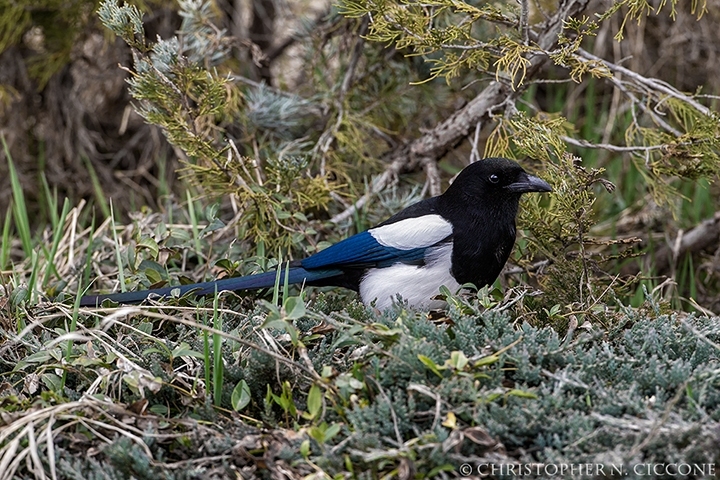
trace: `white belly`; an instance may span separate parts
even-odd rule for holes
[[[451,273],[452,242],[448,242],[429,253],[425,259],[425,265],[421,266],[408,265],[400,263],[384,268],[372,269],[368,271],[360,283],[360,294],[363,302],[367,305],[376,300],[375,307],[382,310],[391,306],[398,295],[411,306],[422,308],[441,308],[446,302],[432,298],[439,294],[439,288],[444,285],[454,294],[461,286],[454,278]]]

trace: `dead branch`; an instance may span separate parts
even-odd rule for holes
[[[699,252],[720,241],[720,212],[716,212],[713,217],[704,221],[686,232],[680,231],[675,242],[671,245],[666,245],[657,250],[654,256],[655,270],[658,272],[666,272],[670,267],[675,265],[678,259],[687,253],[692,253]]]

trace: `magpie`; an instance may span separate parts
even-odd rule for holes
[[[281,279],[288,278],[290,284],[344,287],[358,292],[364,304],[385,310],[399,296],[411,306],[437,309],[442,304],[436,298],[442,285],[455,292],[468,282],[478,288],[492,284],[499,275],[513,248],[516,235],[516,220],[521,194],[531,192],[551,192],[552,188],[546,181],[529,174],[516,162],[502,158],[488,158],[466,166],[443,194],[416,203],[397,213],[375,227],[352,236],[304,259],[292,263],[280,272]],[[192,291],[195,295],[206,295],[221,291],[255,290],[271,287],[275,284],[277,270],[264,273],[187,285],[123,293],[85,296],[80,299],[80,306],[95,306],[106,300],[122,303],[139,303],[151,296],[184,295]]]

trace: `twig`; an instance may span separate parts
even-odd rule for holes
[[[521,36],[524,45],[529,45],[529,7],[528,0],[520,0],[521,11],[519,24]]]
[[[603,143],[593,143],[583,139],[578,139],[566,136],[561,136],[561,139],[566,143],[581,147],[597,149],[602,149],[615,152],[636,152],[640,151],[645,152],[655,150],[659,150],[665,147],[665,145],[639,146],[621,146]]]
[[[353,50],[353,54],[349,63],[344,77],[341,86],[338,99],[338,102],[342,102],[353,82],[357,65],[362,55],[362,51],[365,43],[364,36],[367,34],[369,21],[366,16],[362,22],[360,27],[355,45]]]
[[[681,241],[677,242],[673,242],[673,246],[666,245],[661,248],[655,253],[654,260],[654,264],[657,271],[661,272],[666,270],[671,266],[671,262],[675,263],[684,253],[701,251],[716,242],[720,237],[720,210],[713,215],[713,217],[702,222],[698,225],[680,235]]]
[[[379,382],[374,378],[372,379],[377,387],[380,394],[387,403],[391,416],[393,423],[395,436],[398,447],[403,447],[404,441],[400,433],[398,425],[398,419],[394,409],[392,403]]]
[[[640,101],[625,85],[625,82],[616,77],[612,77],[608,79],[622,92],[631,99],[633,106],[638,106],[643,112],[647,114],[660,126],[677,137],[681,136],[681,132],[668,124],[657,112],[649,108],[645,103]],[[639,124],[638,120],[633,110],[633,121],[635,124]]]
[[[334,102],[337,106],[337,117],[331,128],[325,129],[313,150],[313,155],[321,154],[320,169],[320,176],[327,179],[326,170],[326,163],[327,153],[334,140],[337,133],[345,117],[344,110],[344,99],[355,78],[356,67],[360,60],[365,42],[364,37],[367,31],[369,21],[366,17],[362,22],[353,51],[353,54],[348,65],[337,97]]]
[[[432,425],[431,430],[434,430],[439,422],[441,414],[441,409],[443,401],[439,393],[433,392],[428,386],[420,384],[414,383],[410,383],[407,388],[408,391],[416,391],[431,398],[435,400],[435,404],[434,417]]]
[[[405,156],[397,159],[390,165],[386,169],[384,173],[374,179],[370,188],[370,191],[366,193],[342,212],[336,215],[329,220],[333,223],[340,223],[351,217],[369,201],[372,196],[378,193],[391,184],[406,167],[405,162],[407,161]]]
[[[550,264],[550,260],[542,260],[531,265],[527,267],[515,266],[516,267],[505,268],[502,273],[505,275],[518,274],[528,272],[532,272],[537,271],[546,266]]]
[[[425,172],[427,177],[427,182],[429,187],[429,191],[431,196],[437,196],[441,194],[441,181],[440,174],[437,163],[434,159],[428,158],[423,162],[425,168]]]
[[[476,125],[475,132],[474,136],[471,142],[471,147],[470,164],[480,160],[480,154],[478,148],[479,139],[479,135],[481,130],[481,124],[479,121]]]
[[[305,36],[309,36],[305,31],[302,37],[295,33],[290,34],[284,40],[273,46],[265,54],[265,59],[268,64],[270,64],[278,57],[289,47]],[[307,30],[308,33],[316,31],[326,17],[330,14],[330,10],[326,8],[323,12],[319,13],[312,23],[312,27]],[[338,23],[342,17],[338,16],[332,23]]]
[[[608,67],[611,71],[622,74],[652,89],[665,93],[670,96],[688,104],[703,114],[707,116],[711,115],[711,110],[696,101],[692,98],[682,93],[670,86],[666,83],[658,79],[645,77],[627,68],[614,64],[592,54],[583,49],[579,49],[577,53],[585,59],[601,62]]]

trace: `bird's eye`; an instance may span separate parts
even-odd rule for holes
[[[499,176],[496,174],[491,174],[488,179],[490,182],[495,184],[499,182]]]

